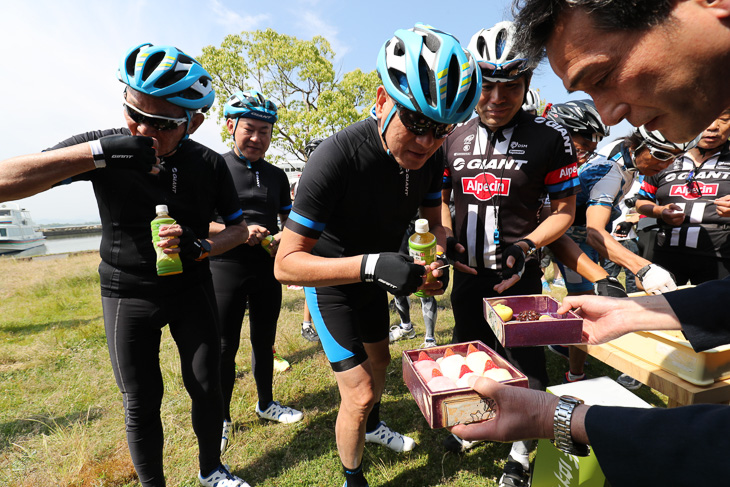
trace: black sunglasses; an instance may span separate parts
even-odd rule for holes
[[[402,124],[409,131],[418,136],[425,135],[432,131],[434,139],[443,139],[453,132],[457,124],[438,123],[422,115],[407,109],[396,103],[396,109]]]
[[[147,125],[158,131],[165,131],[174,130],[179,127],[179,126],[188,122],[188,118],[173,118],[149,114],[144,112],[137,108],[129,104],[126,101],[122,103],[125,107],[128,115],[135,123]]]

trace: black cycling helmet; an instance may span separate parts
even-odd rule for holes
[[[305,154],[308,160],[313,151],[317,148],[320,143],[323,142],[323,139],[317,138],[310,140],[306,145],[304,149]]]
[[[610,134],[610,129],[602,121],[593,101],[586,99],[552,105],[546,115],[547,118],[560,124],[570,131],[580,135],[595,142],[599,142]]]

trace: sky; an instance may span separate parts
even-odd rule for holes
[[[193,56],[199,56],[206,45],[219,46],[226,35],[268,28],[302,39],[310,39],[317,34],[325,37],[334,48],[336,71],[343,74],[358,68],[364,71],[374,70],[379,47],[398,29],[411,27],[417,22],[423,22],[454,35],[466,46],[474,33],[504,20],[511,20],[511,0],[461,0],[452,4],[428,0],[395,2],[391,0],[284,0],[251,2],[247,0],[128,0],[124,2],[77,0],[71,2],[43,0],[28,2],[0,0],[0,45],[4,46],[0,68],[0,105],[5,115],[0,118],[0,161],[14,156],[38,152],[76,134],[92,130],[123,126],[122,105],[122,85],[115,77],[120,58],[131,47],[144,42],[173,45]],[[36,223],[99,221],[98,212],[90,183],[78,182],[20,200],[18,204],[29,209]],[[547,65],[541,65],[531,83],[548,102],[558,103],[587,97],[582,92],[569,95]],[[215,118],[209,118],[191,138],[221,152],[227,151]],[[628,128],[620,126],[615,135],[622,135]]]

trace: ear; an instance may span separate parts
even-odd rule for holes
[[[384,107],[388,99],[387,93],[383,85],[380,85],[377,89],[376,95],[375,110],[376,115],[379,121],[385,116],[384,111]]]
[[[193,134],[205,120],[205,116],[201,113],[195,113],[191,121],[190,126],[187,131],[188,134]]]
[[[226,127],[229,134],[232,135],[234,134],[235,126],[235,120],[227,117],[226,122]]]
[[[719,19],[726,19],[730,18],[730,0],[693,0],[697,3],[702,7],[711,10],[711,13]]]

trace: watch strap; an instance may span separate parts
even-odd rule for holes
[[[528,247],[528,251],[525,253],[525,257],[529,257],[535,253],[537,249],[535,244],[532,240],[525,238],[518,240],[518,242],[516,243],[523,242],[527,243]]]
[[[554,433],[554,442],[555,447],[568,454],[579,456],[588,456],[590,451],[588,445],[578,444],[573,441],[571,433],[571,426],[572,418],[575,408],[580,404],[584,404],[583,400],[570,396],[561,396],[555,410],[553,427]]]
[[[198,239],[195,241],[195,245],[200,248],[200,255],[194,260],[201,261],[209,256],[211,249],[210,241],[209,243],[206,239]]]

